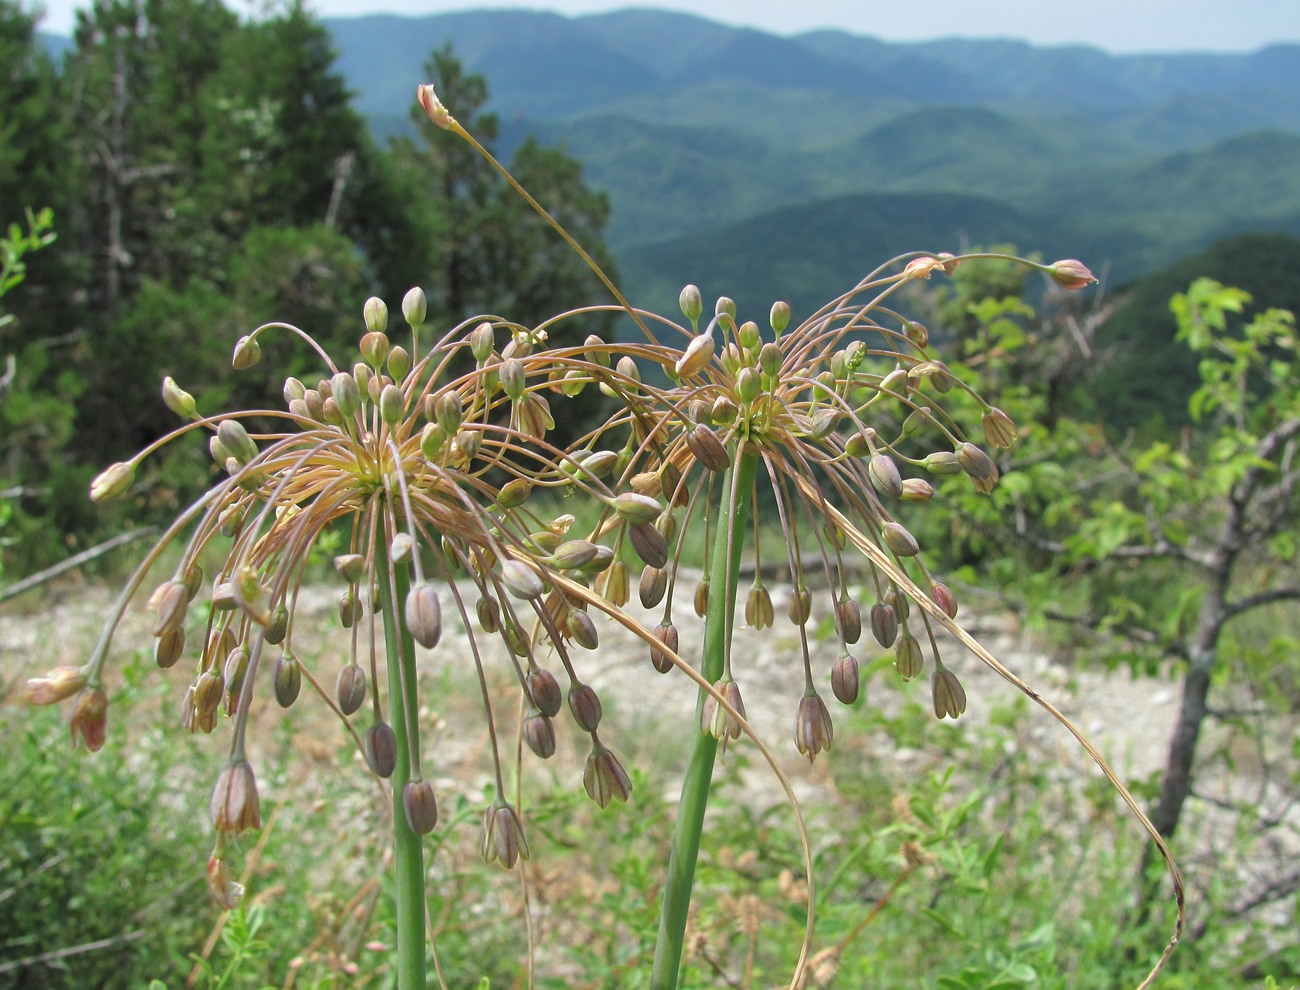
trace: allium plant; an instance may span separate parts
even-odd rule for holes
[[[833,745],[834,720],[820,685],[848,705],[863,692],[857,655],[865,636],[891,652],[902,680],[929,672],[935,716],[957,718],[967,709],[966,690],[938,647],[939,626],[1059,719],[1094,758],[1165,855],[1179,900],[1178,925],[1148,984],[1172,949],[1181,928],[1181,887],[1166,848],[1104,760],[1071,723],[960,629],[954,592],[928,567],[907,515],[930,510],[931,476],[963,473],[981,493],[997,484],[999,468],[987,451],[1012,445],[1016,429],[1006,415],[951,375],[930,350],[925,328],[890,308],[891,297],[909,283],[985,257],[917,254],[896,258],[795,327],[786,303],[774,303],[762,328],[721,297],[706,320],[700,290],[688,285],[679,298],[685,324],[633,308],[562,228],[518,189],[591,265],[644,334],[640,342],[551,347],[547,334],[567,313],[532,329],[494,318],[466,322],[421,346],[426,300],[413,288],[401,305],[408,331],[394,344],[381,300],[365,303],[358,359],[341,367],[301,329],[272,322],[238,341],[234,368],[256,365],[265,333],[293,333],[319,353],[323,377],[313,386],[288,378],[282,407],[201,417],[195,399],[168,378],[162,399],[186,424],[131,459],[106,469],[90,487],[96,502],[125,493],[141,460],[167,441],[202,433],[224,477],[178,517],[127,584],[88,662],[29,682],[30,700],[48,704],[76,695],[72,736],[98,749],[107,727],[104,670],[113,631],[164,547],[189,533],[175,571],[153,591],[155,658],[164,669],[186,661],[193,677],[180,711],[184,728],[209,733],[228,720],[231,750],[210,802],[216,842],[208,867],[210,891],[223,909],[238,901],[226,837],[261,825],[256,780],[245,742],[259,683],[287,708],[307,686],[345,722],[376,776],[392,779],[400,988],[425,987],[423,836],[438,823],[437,795],[424,776],[418,723],[417,651],[437,648],[448,608],[478,670],[496,784],[495,799],[483,814],[483,857],[510,869],[529,854],[522,811],[507,802],[485,664],[508,663],[524,699],[521,737],[541,759],[555,753],[554,720],[564,706],[592,746],[581,776],[585,790],[601,807],[629,798],[629,776],[599,735],[602,702],[578,674],[574,652],[598,647],[598,615],[611,617],[640,636],[655,670],[685,672],[698,688],[696,719],[667,872],[651,986],[675,987],[717,747],[746,734],[767,754],[743,716],[744,666],[733,664],[732,633],[741,619],[759,629],[787,620],[799,631],[805,689],[790,702],[794,746],[811,761]],[[347,549],[334,560],[340,587],[338,623],[351,646],[339,669],[315,672],[294,650],[295,608],[312,548],[341,532]],[[591,386],[617,401],[610,418],[565,450],[550,444],[551,406]],[[687,580],[689,606],[706,621],[697,664],[688,663],[672,611]],[[580,534],[573,517],[539,514],[535,492],[576,492],[594,523]],[[813,669],[809,622],[818,613],[832,616],[838,656],[826,671]],[[787,614],[778,620],[762,568],[765,551],[792,575]],[[418,95],[432,120],[471,143],[518,190],[513,178],[459,126],[427,86]],[[1067,290],[1093,281],[1085,265],[1071,260],[1035,267]],[[976,438],[944,410],[953,389],[966,393],[982,419]],[[632,590],[629,562],[640,567],[636,593],[660,621],[647,629],[622,610]],[[791,984],[799,985],[812,931],[812,915]],[[754,579],[741,595],[742,557],[752,555]],[[194,649],[185,644],[192,624],[202,628]],[[211,576],[199,564],[221,559]],[[813,584],[830,589],[814,602]]]

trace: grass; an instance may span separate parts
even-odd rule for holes
[[[15,691],[22,678],[45,669],[40,651],[0,670],[0,837],[0,985],[138,987],[155,978],[167,987],[225,988],[394,986],[386,804],[338,725],[307,697],[261,732],[265,828],[240,851],[250,871],[245,909],[224,919],[207,900],[202,871],[211,840],[205,806],[223,757],[224,740],[186,736],[174,723],[182,679],[158,673],[146,656],[125,659],[106,749],[95,756],[70,755],[56,711],[19,708]],[[1127,931],[1122,921],[1141,842],[1108,793],[1034,732],[1026,704],[981,697],[981,715],[954,726],[936,724],[925,710],[924,692],[877,661],[866,682],[868,699],[836,714],[836,747],[813,771],[793,757],[786,766],[804,800],[815,857],[817,935],[808,987],[1085,988],[1136,985],[1168,933],[1162,918],[1146,931]],[[476,696],[453,662],[430,666],[424,697],[438,700],[424,716],[444,817],[428,842],[431,922],[439,970],[447,987],[521,987],[558,988],[646,986],[680,753],[674,712],[603,689],[635,779],[631,803],[601,812],[576,786],[582,758],[565,739],[548,763],[525,760],[523,791],[532,855],[521,875],[483,866],[476,852],[485,785],[477,723],[461,716]],[[741,742],[727,752],[709,814],[687,942],[684,986],[766,987],[787,985],[802,935],[807,892],[794,821],[761,763]],[[1236,987],[1229,934],[1216,932],[1204,945],[1181,948],[1162,986]],[[785,751],[786,693],[776,674],[771,684],[746,686],[747,703],[778,749]],[[674,693],[641,657],[614,640],[605,647],[607,674]],[[21,962],[104,940],[105,946],[26,966]],[[321,645],[322,678],[336,661]]]

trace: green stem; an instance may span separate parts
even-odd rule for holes
[[[694,732],[683,783],[666,878],[651,981],[651,990],[675,990],[678,982],[687,918],[718,741],[698,728],[706,694],[702,690],[698,696]],[[730,626],[734,613],[739,567],[758,458],[752,451],[739,454],[719,487],[718,513],[710,562],[710,587],[700,672],[706,681],[714,683],[722,676]]]
[[[388,580],[387,536],[381,532],[376,542],[376,572],[381,593],[386,645],[390,707],[389,716],[396,742],[396,761],[392,779],[394,841],[395,845],[398,990],[425,990],[425,875],[421,837],[409,826],[403,802],[404,787],[411,778],[410,754],[420,744],[414,714],[418,711],[414,658],[415,644],[404,620],[404,604],[410,581],[407,571],[401,564],[395,567],[395,585]],[[403,659],[407,666],[405,677],[402,670]]]

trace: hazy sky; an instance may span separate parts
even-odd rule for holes
[[[610,0],[479,0],[314,0],[313,7],[323,17],[385,12],[415,15],[487,7],[544,9],[572,15],[630,7],[645,6],[684,10],[726,23],[748,25],[783,34],[829,26],[889,40],[917,40],[951,36],[1020,38],[1039,44],[1089,43],[1114,52],[1161,51],[1249,51],[1277,41],[1300,42],[1300,3],[1295,0],[1088,0],[1084,2],[1029,0],[891,0],[671,0],[632,4]],[[71,32],[73,9],[85,5],[77,0],[42,0],[47,13],[42,29],[66,34]]]

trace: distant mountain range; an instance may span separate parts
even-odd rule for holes
[[[615,210],[609,233],[627,291],[652,308],[672,307],[681,284],[689,280],[757,309],[779,296],[805,308],[854,283],[863,272],[902,249],[955,250],[970,244],[1010,243],[1048,257],[1078,256],[1116,281],[1128,281],[1242,231],[1268,230],[1300,235],[1300,45],[1279,45],[1251,54],[1112,55],[1089,47],[1041,48],[1010,40],[891,43],[829,30],[785,38],[667,11],[633,9],[575,18],[525,11],[477,11],[410,18],[384,15],[325,20],[340,50],[339,64],[377,135],[404,131],[415,85],[431,52],[449,40],[468,69],[486,75],[507,145],[529,131],[582,159],[589,182],[609,192]]]

